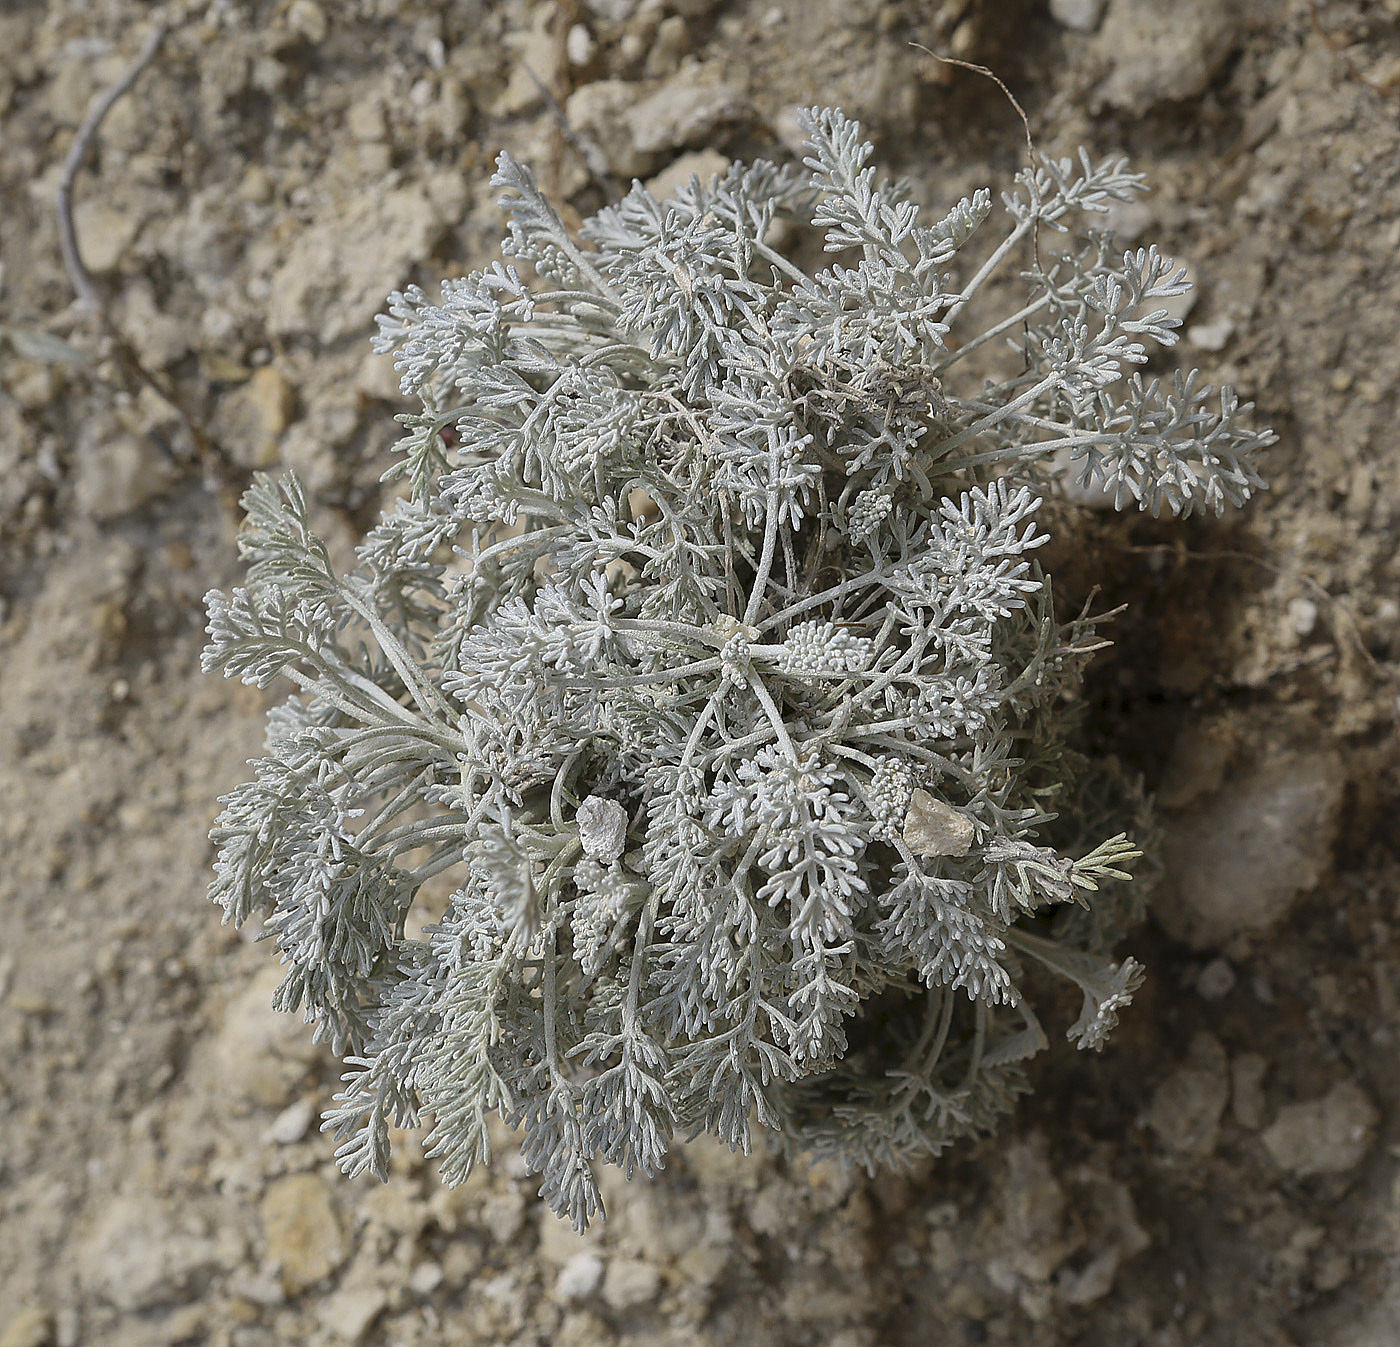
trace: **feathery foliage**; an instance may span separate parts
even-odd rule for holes
[[[582,1228],[601,1208],[595,1165],[653,1173],[676,1135],[709,1131],[747,1149],[752,1126],[868,1166],[908,1159],[990,1126],[1024,1088],[1023,1062],[1047,1042],[1023,989],[1032,962],[1079,986],[1085,1003],[1068,1036],[1098,1049],[1142,976],[1104,946],[1130,927],[1142,903],[1124,868],[1138,853],[1111,821],[1141,810],[1131,786],[1066,746],[1083,664],[1099,644],[1091,618],[1060,622],[1035,551],[1047,540],[1036,514],[1059,464],[1147,511],[1222,510],[1261,486],[1253,461],[1272,436],[1247,427],[1233,394],[1130,373],[1175,335],[1159,302],[1183,289],[1182,274],[1154,248],[1114,255],[1093,217],[1143,187],[1123,163],[1040,159],[1005,198],[1007,231],[979,249],[994,207],[982,190],[930,225],[899,188],[877,179],[858,126],[837,111],[811,110],[804,169],[742,164],[659,203],[640,184],[572,236],[523,166],[502,155],[495,180],[510,220],[506,262],[444,285],[436,302],[415,287],[392,297],[377,340],[422,410],[402,418],[401,497],[365,538],[351,574],[336,574],[296,481],[258,478],[246,496],[248,587],[210,595],[207,667],[264,687],[285,676],[297,690],[273,715],[255,779],[225,799],[213,896],[234,923],[260,916],[288,971],[277,1004],[304,1012],[350,1067],[327,1123],[346,1171],[386,1172],[390,1127],[431,1119],[428,1146],[451,1183],[490,1158],[489,1113],[524,1129],[524,1155],[552,1206]],[[1025,267],[1020,306],[969,334],[958,321],[1015,258]],[[771,243],[779,219],[815,230],[832,263],[809,273]],[[439,874],[456,886],[437,926],[408,929],[415,894]],[[962,361],[998,341],[1013,352],[1002,376],[972,378]]]

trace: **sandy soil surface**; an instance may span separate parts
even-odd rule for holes
[[[941,1344],[1380,1347],[1400,1341],[1400,763],[1396,735],[1400,599],[1400,3],[1296,0],[268,0],[7,0],[0,16],[0,1347],[315,1344],[818,1344],[829,1347]],[[994,67],[1021,98],[1042,147],[1128,153],[1156,190],[1116,225],[1191,262],[1198,285],[1175,359],[1238,386],[1282,436],[1266,467],[1272,490],[1236,518],[1186,525],[1092,514],[1058,548],[1066,583],[1129,606],[1091,680],[1095,741],[1144,771],[1161,804],[1166,875],[1152,923],[1132,941],[1152,979],[1106,1054],[1085,1060],[1062,1042],[1036,1068],[1037,1089],[997,1136],[918,1173],[870,1179],[697,1144],[679,1151],[660,1182],[610,1185],[610,1220],[582,1240],[557,1223],[510,1161],[448,1192],[408,1141],[389,1184],[342,1180],[315,1119],[335,1088],[335,1064],[267,1006],[277,971],[203,900],[215,800],[261,743],[261,695],[199,675],[203,591],[235,580],[233,493],[253,467],[294,466],[312,491],[319,524],[343,550],[375,511],[399,402],[390,366],[367,355],[373,315],[390,288],[460,272],[491,258],[498,235],[488,164],[506,146],[580,211],[600,205],[602,186],[561,132],[535,73],[615,180],[789,150],[794,104],[840,102],[931,206],[1009,179],[1025,149],[1020,125],[993,84],[929,59],[912,42]],[[74,306],[51,206],[64,159],[91,99],[123,73],[157,18],[171,25],[160,53],[103,124],[76,190],[78,237],[117,331],[184,410],[178,415]]]

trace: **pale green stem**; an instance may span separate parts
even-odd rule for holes
[[[347,603],[358,613],[370,628],[382,650],[397,672],[422,712],[433,723],[440,716],[451,716],[452,710],[437,689],[420,678],[403,646],[375,612],[371,604],[362,599],[349,584],[341,584],[340,591]]]
[[[776,489],[770,487],[766,508],[765,532],[762,551],[743,619],[745,625],[753,625],[766,591],[775,551],[779,529],[778,496]]]
[[[750,689],[758,700],[769,720],[778,741],[785,753],[794,764],[801,761],[776,703],[758,675],[750,673],[748,683]]]
[[[661,889],[657,887],[652,890],[639,921],[629,976],[628,991],[624,1014],[624,1023],[629,1032],[635,1029],[639,1004],[644,951],[650,939],[652,925],[659,907]]]
[[[497,554],[504,553],[568,532],[567,526],[560,524],[499,540],[475,555],[465,553],[472,561],[475,567]]]
[[[680,763],[682,768],[688,765],[699,744],[702,734],[716,711],[723,696],[723,688],[713,693],[698,717],[686,743]]]
[[[883,671],[878,679],[862,689],[853,697],[853,704],[859,705],[867,704],[894,681],[904,675],[908,669],[918,664],[930,643],[926,640],[921,642],[916,640],[911,645],[889,669]]]
[[[761,633],[790,621],[800,614],[829,602],[834,602],[857,589],[888,579],[888,571],[882,567],[859,576],[848,579],[835,586],[793,604],[757,624],[757,628]]]
[[[585,750],[586,745],[580,745],[572,750],[556,774],[551,791],[550,804],[551,820],[556,828],[562,831],[565,826],[562,816],[562,792],[565,788],[572,767]]]
[[[1042,379],[1020,396],[932,447],[933,451],[944,458],[954,449],[1017,414],[1022,407],[1030,405],[1045,393],[1061,384],[1063,380],[1060,374],[1052,374]]]
[[[986,452],[958,460],[954,466],[958,469],[990,463],[1041,457],[1062,448],[1071,448],[1083,445],[1108,444],[1118,441],[1122,437],[1109,434],[1087,434],[1082,436],[1068,436],[1055,440],[1038,441],[1024,446],[1017,445]]]
[[[716,631],[684,623],[653,619],[638,619],[621,618],[613,620],[615,630],[664,635],[687,642],[721,649],[727,640]]]
[[[987,329],[976,337],[954,349],[947,358],[934,367],[934,375],[940,377],[950,368],[967,355],[1008,330],[1021,324],[1049,303],[1050,296],[1044,295],[1004,320]]]
[[[1020,221],[1010,234],[993,252],[967,285],[962,290],[959,297],[946,312],[944,320],[949,326],[956,317],[1020,240],[1031,228],[1031,221]]]
[[[716,657],[706,660],[672,668],[661,669],[654,672],[610,678],[569,678],[568,687],[584,687],[595,690],[610,690],[659,684],[714,672],[722,668],[722,661]]]
[[[759,240],[754,240],[754,252],[786,274],[798,286],[809,284],[810,278],[788,259]]]

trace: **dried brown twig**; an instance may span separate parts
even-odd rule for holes
[[[158,23],[147,36],[130,68],[114,83],[93,99],[66,154],[55,195],[56,217],[64,265],[78,299],[78,308],[92,319],[110,342],[117,359],[133,378],[151,388],[177,414],[191,438],[202,467],[212,480],[226,483],[229,476],[225,459],[181,400],[173,386],[149,369],[112,319],[106,300],[83,260],[74,221],[73,202],[75,180],[90,153],[96,134],[113,106],[132,88],[140,76],[155,58],[169,30],[164,23]]]
[[[102,319],[106,312],[104,301],[82,259],[73,219],[72,198],[76,177],[88,155],[97,131],[116,102],[127,93],[158,52],[167,32],[165,24],[157,24],[144,42],[136,59],[120,79],[93,100],[65,157],[56,193],[56,210],[64,263],[79,299],[80,308]]]
[[[545,168],[546,195],[559,198],[562,206],[561,176],[565,148],[571,149],[580,159],[607,201],[615,201],[624,193],[612,177],[606,154],[597,143],[571,126],[563,107],[573,89],[573,77],[568,51],[568,35],[578,18],[577,0],[560,0],[556,12],[552,78],[548,83],[526,62],[522,67],[541,95],[553,123],[550,151]]]
[[[994,71],[983,65],[957,58],[940,55],[919,42],[910,42],[910,46],[922,52],[943,65],[965,69],[983,76],[996,84],[1021,120],[1025,136],[1028,166],[1034,171],[1037,152],[1028,116],[1022,105],[1008,86]],[[1031,235],[1031,249],[1035,266],[1038,271],[1043,270],[1039,249],[1039,217],[1033,221]],[[1028,336],[1028,324],[1023,326]]]

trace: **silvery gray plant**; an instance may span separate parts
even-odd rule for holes
[[[1232,391],[1129,373],[1175,336],[1162,302],[1187,288],[1183,273],[1153,247],[1120,253],[1088,225],[1144,187],[1123,161],[1038,159],[1016,177],[995,244],[979,245],[993,202],[983,189],[928,225],[900,185],[877,181],[858,125],[836,110],[811,110],[803,170],[755,161],[658,201],[640,185],[571,234],[525,167],[502,154],[495,179],[510,221],[504,263],[443,284],[437,303],[415,286],[392,296],[377,339],[422,410],[404,417],[395,499],[341,576],[313,530],[298,482],[258,477],[245,496],[248,587],[210,594],[206,666],[263,688],[285,677],[297,690],[273,712],[255,778],[223,799],[213,897],[235,924],[257,916],[287,969],[275,1004],[303,1014],[350,1068],[326,1122],[346,1171],[385,1174],[392,1128],[431,1120],[427,1148],[451,1183],[490,1158],[489,1114],[522,1131],[524,1157],[552,1207],[582,1229],[601,1208],[595,1166],[655,1172],[676,1136],[710,1132],[743,1149],[757,1124],[790,1146],[872,1166],[911,1160],[990,1126],[1025,1087],[1025,1061],[1048,1042],[1026,993],[1033,967],[1079,986],[1083,1007],[1067,1034],[1080,1048],[1100,1048],[1142,975],[1110,952],[1143,906],[1126,829],[1143,810],[1130,781],[1071,748],[1083,665],[1100,642],[1090,615],[1061,623],[1036,556],[1042,498],[1066,469],[1121,504],[1182,514],[1240,504],[1261,484],[1253,459],[1273,436],[1246,426]],[[1008,280],[1020,298],[971,333],[958,322]],[[409,919],[427,881],[451,896],[435,926]],[[838,259],[811,273],[793,262],[805,232]],[[1004,348],[1006,371],[988,376],[986,356]]]

